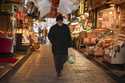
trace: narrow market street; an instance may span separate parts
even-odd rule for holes
[[[0,0],[0,61],[0,83],[125,83],[125,0]]]
[[[115,81],[111,78],[100,68],[94,64],[90,61],[88,60],[78,52],[74,50],[76,54],[76,62],[73,64],[71,64],[67,63],[64,70],[63,75],[60,79],[57,79],[55,72],[53,60],[52,55],[51,48],[50,50],[49,45],[42,45],[40,49],[34,52],[33,53],[27,61],[15,72],[11,75],[9,75],[4,79],[0,81],[0,83],[115,83]]]

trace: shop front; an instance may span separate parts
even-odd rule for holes
[[[15,32],[17,31],[15,31],[17,27],[16,15],[16,11],[19,6],[20,1],[18,0],[14,1],[16,0],[2,0],[0,3],[0,20],[1,18],[0,23],[0,62],[8,62],[15,63],[17,61],[17,57],[15,55],[16,53],[14,49],[15,49],[14,47],[16,46],[15,39],[16,41],[15,36]]]
[[[121,45],[125,44],[123,43],[125,42],[118,39],[119,37],[120,36],[116,36],[120,34],[120,30],[118,26],[119,26],[118,15],[118,7],[117,9],[116,5],[110,4],[110,7],[99,11],[97,13],[97,27],[98,29],[95,29],[98,31],[100,29],[101,30],[102,28],[102,32],[100,33],[100,30],[98,34],[102,34],[101,35],[101,38],[98,38],[99,41],[98,42],[97,47],[96,45],[97,49],[95,51],[95,55],[98,56],[99,56],[103,57],[104,61],[109,63],[112,64],[123,64],[125,63],[123,57],[124,59],[124,55],[122,55],[120,49],[123,50],[121,49],[125,49],[123,48],[125,47],[121,48]],[[119,48],[119,53],[118,51]]]
[[[96,19],[93,21],[96,21],[96,28],[91,30],[92,31],[85,33],[87,34],[82,34],[81,38],[80,39],[82,43],[78,46],[83,46],[77,48],[88,56],[95,58],[97,59],[95,60],[100,60],[101,57],[101,60],[107,63],[114,64],[124,64],[125,62],[125,58],[124,54],[125,54],[123,51],[125,46],[124,45],[124,27],[124,5],[123,3],[117,4],[110,4],[107,2],[105,2],[105,4],[100,1],[101,2],[95,3],[97,4],[96,6],[98,7],[91,6],[91,8],[94,8],[88,11],[95,11],[92,13],[96,13]],[[86,24],[85,22],[84,27]],[[92,24],[90,23],[89,23],[90,25]]]
[[[13,60],[14,58],[14,63],[17,59],[15,55],[17,52],[18,51],[26,51],[26,53],[29,48],[30,43],[28,37],[29,37],[30,27],[32,26],[32,22],[30,17],[28,16],[26,16],[26,10],[21,3],[21,1],[17,0],[6,0],[0,3],[0,19],[3,19],[0,22],[0,61],[5,61],[6,63],[6,59],[8,62],[8,58],[11,63],[11,61],[13,62],[12,58]]]

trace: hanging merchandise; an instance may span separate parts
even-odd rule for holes
[[[80,4],[80,0],[70,0],[72,3],[73,7],[73,11],[77,10],[79,8]]]
[[[38,9],[40,12],[40,17],[43,17],[50,12],[51,8],[51,4],[49,0],[30,0],[28,1],[32,1]]]
[[[40,0],[26,0],[26,2],[30,2],[30,1],[34,3],[36,7],[37,6],[38,8],[38,1]]]
[[[49,0],[36,0],[38,8],[40,12],[40,17],[43,17],[50,12],[51,8],[51,4]]]
[[[60,0],[58,11],[59,12],[63,14],[68,14],[72,12],[71,8],[71,4],[69,0],[68,1],[66,0]],[[69,4],[70,4],[70,5],[69,6]]]
[[[40,13],[40,17],[43,17],[48,14],[51,10],[51,6],[49,4],[48,7],[44,7],[39,9]]]
[[[39,13],[38,8],[33,1],[29,1],[27,4],[27,12],[28,16],[32,17],[34,20],[34,18],[38,18],[39,17]]]
[[[67,14],[71,13],[79,8],[79,1],[75,0],[67,0],[69,1],[65,0],[60,0],[58,11],[59,12],[63,14]]]

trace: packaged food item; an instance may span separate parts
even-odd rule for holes
[[[91,39],[89,38],[84,38],[84,44],[89,45],[91,43]]]
[[[104,56],[104,49],[100,47],[97,47],[95,50],[94,55],[99,57],[100,56]]]
[[[95,45],[97,40],[96,38],[91,38],[91,44]]]

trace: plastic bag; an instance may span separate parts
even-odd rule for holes
[[[70,55],[68,59],[68,63],[73,64],[75,63],[75,57],[72,55]]]
[[[49,0],[32,0],[38,8],[38,9],[40,12],[40,17],[43,17],[49,13],[51,9],[51,4]]]
[[[71,11],[74,11],[78,9],[79,7],[78,1],[76,4],[76,2],[77,0],[76,1],[70,0],[60,0],[58,11],[59,12],[63,14],[68,14],[73,12]]]
[[[51,7],[49,5],[48,7],[44,7],[39,9],[40,13],[40,17],[44,17],[46,15],[51,11]]]
[[[58,11],[59,12],[63,14],[68,14],[72,12],[72,11],[69,6],[69,3],[65,1],[67,0],[60,0]]]
[[[68,51],[68,61],[66,61],[70,64],[74,64],[76,60],[75,55],[75,50],[74,52],[73,48],[69,48]]]

